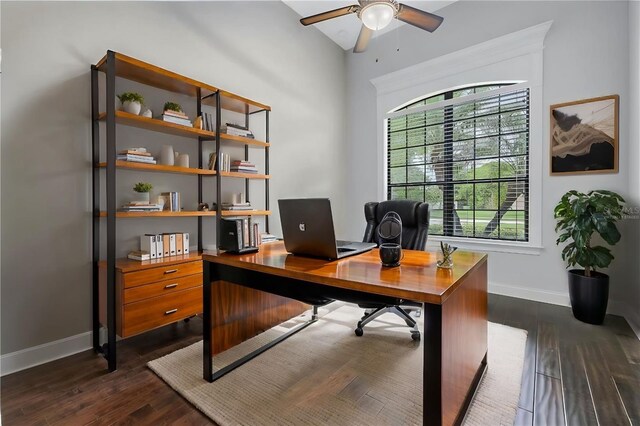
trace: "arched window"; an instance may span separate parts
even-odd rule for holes
[[[426,97],[408,105],[400,107],[387,117],[387,199],[408,199],[429,202],[431,211],[430,234],[459,237],[529,241],[529,89],[505,83],[458,88]]]

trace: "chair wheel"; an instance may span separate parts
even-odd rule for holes
[[[420,341],[421,337],[420,333],[418,332],[412,332],[411,335],[412,340],[416,341]]]
[[[356,336],[363,336],[363,329],[360,327],[359,327],[355,329],[355,332]]]

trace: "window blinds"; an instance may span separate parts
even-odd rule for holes
[[[387,190],[389,199],[407,199],[429,202],[431,211],[430,233],[435,235],[528,241],[529,141],[529,89],[522,84],[504,86],[481,86],[451,91],[419,101],[387,115]]]

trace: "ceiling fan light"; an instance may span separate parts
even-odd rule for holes
[[[395,14],[395,10],[392,5],[386,2],[370,3],[363,8],[360,14],[360,18],[365,26],[372,30],[381,30],[390,24],[393,19]]]

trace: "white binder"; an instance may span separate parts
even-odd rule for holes
[[[140,237],[140,250],[145,251],[149,253],[151,259],[156,259],[157,257],[156,234],[146,234]]]

